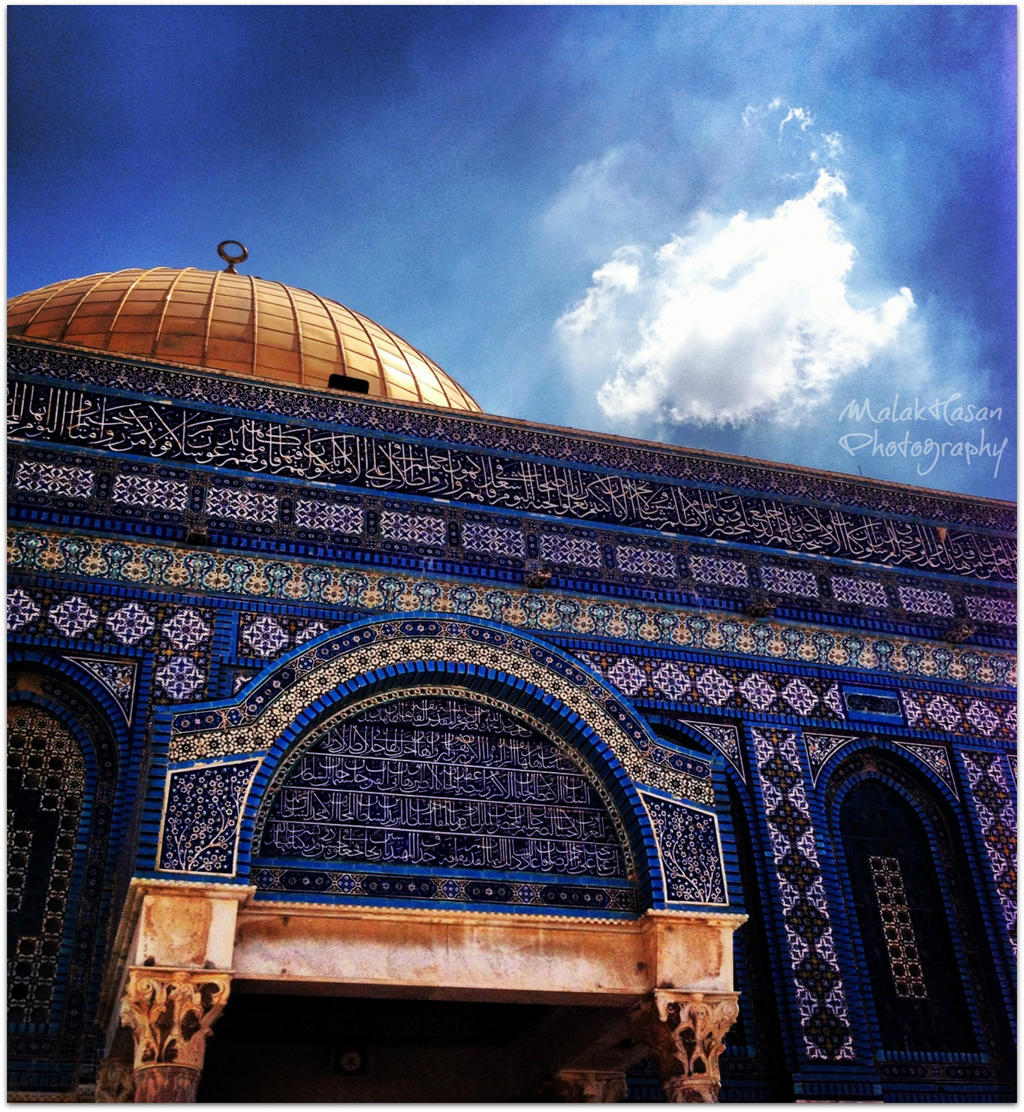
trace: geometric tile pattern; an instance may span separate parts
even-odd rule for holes
[[[308,499],[298,499],[295,504],[294,513],[295,523],[300,526],[316,528],[342,534],[358,534],[363,530],[364,518],[362,509],[356,506],[337,503],[321,502]]]
[[[1016,739],[1017,721],[1016,705],[1010,701],[985,698],[957,693],[936,693],[900,690],[900,697],[907,724],[911,728],[934,730],[942,732],[1011,740]]]
[[[214,485],[207,495],[205,509],[210,516],[226,519],[238,519],[248,521],[267,523],[276,521],[278,510],[278,500],[274,495],[238,486],[224,486]]]
[[[181,480],[155,478],[145,475],[122,474],[117,476],[113,484],[112,501],[118,504],[138,506],[155,506],[163,509],[181,512],[188,508],[188,483]]]
[[[1012,597],[1001,598],[967,595],[964,600],[968,616],[976,621],[984,622],[1013,627],[1017,624],[1017,611],[1016,600]]]
[[[443,546],[446,540],[447,528],[444,518],[424,515],[386,510],[381,512],[380,521],[381,533],[387,540],[435,546]]]
[[[951,598],[945,591],[925,589],[900,585],[899,590],[900,603],[908,612],[929,614],[939,616],[953,616],[955,612]]]
[[[673,552],[646,546],[618,545],[615,548],[615,559],[619,568],[626,573],[671,579],[677,575],[676,563]]]
[[[762,576],[765,586],[773,592],[811,598],[819,598],[819,591],[817,577],[813,572],[789,568],[770,566],[763,569]]]
[[[92,494],[94,478],[93,468],[69,464],[54,464],[35,461],[21,461],[17,467],[13,483],[15,489],[31,493],[47,494],[73,498],[89,498]]]
[[[816,1060],[852,1060],[854,1053],[846,996],[838,963],[821,868],[794,733],[790,731],[755,728],[752,733],[782,910],[791,970],[807,1057]]]
[[[901,870],[899,858],[871,855],[869,861],[878,907],[881,917],[891,971],[897,996],[903,998],[926,999],[928,995]]]
[[[463,525],[462,536],[463,546],[467,551],[488,553],[496,556],[519,557],[523,555],[525,542],[522,531],[517,528],[507,527],[476,521],[468,521]]]
[[[961,754],[981,829],[989,865],[1012,946],[1016,952],[1017,892],[1017,823],[1015,794],[1007,780],[997,754],[973,751]]]
[[[831,576],[831,583],[834,596],[838,601],[879,608],[887,607],[887,597],[883,585],[875,581],[860,577],[838,576]]]
[[[857,740],[855,736],[803,730],[802,737],[807,755],[811,773],[812,783],[815,784],[822,769],[832,756],[841,748],[847,744]]]
[[[542,559],[558,564],[564,564],[597,569],[602,566],[602,554],[600,542],[578,537],[559,535],[541,534],[539,541],[539,549]]]
[[[8,840],[8,914],[24,911],[30,883],[39,883],[38,869],[45,869],[46,890],[34,898],[39,911],[24,917],[33,925],[24,933],[9,938],[8,981],[9,1021],[44,1024],[50,1019],[58,957],[64,943],[63,935],[80,817],[85,803],[86,775],[85,760],[78,742],[55,718],[30,705],[9,707],[7,737],[8,769],[8,807],[21,800],[16,812],[9,811]]]
[[[736,587],[747,587],[749,582],[747,566],[739,561],[706,556],[691,556],[690,561],[695,581],[702,583],[716,583]]]
[[[816,677],[795,677],[726,665],[713,666],[680,661],[663,661],[635,655],[616,657],[609,653],[580,652],[580,657],[626,695],[632,697],[669,699],[676,702],[695,703],[738,710],[832,719],[846,717],[838,705],[836,685]]]

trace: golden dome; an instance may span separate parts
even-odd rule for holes
[[[471,396],[432,361],[396,335],[363,315],[308,291],[236,272],[162,268],[125,270],[62,281],[8,300],[8,337],[36,341],[46,341],[144,359],[194,366],[310,387],[352,389],[369,397],[471,412],[483,412]]]

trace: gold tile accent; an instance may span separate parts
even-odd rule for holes
[[[332,374],[356,376],[369,381],[369,397],[412,402],[469,412],[483,412],[465,390],[422,353],[382,326],[344,306],[307,291],[243,274],[163,267],[96,274],[60,282],[8,300],[8,335],[13,338],[53,342],[258,377],[284,383],[326,389]]]

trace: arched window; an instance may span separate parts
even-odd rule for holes
[[[948,917],[948,897],[942,892],[933,849],[920,815],[895,788],[880,779],[865,778],[845,794],[840,807],[839,826],[852,901],[874,1004],[880,1041],[884,1050],[915,1052],[973,1052],[978,1050],[973,1024],[969,1022],[965,990]]]
[[[53,1011],[57,969],[64,939],[66,915],[75,866],[79,830],[86,793],[86,764],[82,749],[70,731],[52,715],[33,705],[14,705],[8,713],[8,945],[9,1021],[16,1024],[47,1025]]]

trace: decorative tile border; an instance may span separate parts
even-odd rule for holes
[[[805,1053],[810,1060],[831,1061],[855,1059],[847,999],[836,952],[828,903],[795,735],[793,731],[756,728],[751,734],[779,893],[793,987],[799,1011]]]
[[[986,685],[1013,686],[1016,680],[1014,655],[896,638],[879,638],[867,633],[841,634],[807,626],[681,610],[677,607],[595,600],[541,589],[493,588],[409,573],[353,570],[333,563],[304,562],[100,538],[11,525],[8,531],[9,572],[104,580],[200,595],[211,593],[237,595],[242,599],[391,612],[428,610],[483,618],[517,628],[662,644],[699,651],[728,652],[798,663]],[[9,628],[16,631],[37,623],[39,600],[28,587],[14,587],[8,616]],[[143,638],[147,616],[135,603],[124,616],[125,637]],[[91,621],[84,611],[65,617],[65,622]]]

